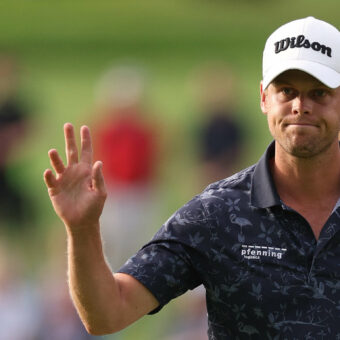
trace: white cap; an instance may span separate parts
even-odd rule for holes
[[[340,31],[333,26],[323,21],[308,16],[307,18],[296,20],[283,25],[273,32],[267,40],[263,54],[263,89],[267,88],[271,81],[286,70],[297,69],[305,72],[311,75],[330,88],[336,88],[340,86]]]

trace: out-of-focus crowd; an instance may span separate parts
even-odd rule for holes
[[[37,230],[37,220],[36,209],[27,189],[18,183],[12,172],[12,166],[19,154],[31,132],[30,115],[30,108],[20,92],[20,65],[14,57],[3,54],[0,58],[0,340],[43,340],[48,339],[79,340],[92,338],[87,334],[74,309],[68,294],[66,274],[64,263],[66,250],[61,230],[56,230],[36,248],[40,239],[35,239]]]
[[[52,231],[42,240],[43,258],[39,258],[39,251],[32,249],[38,241],[31,242],[34,236],[35,210],[28,193],[18,185],[11,175],[11,163],[30,134],[30,109],[19,93],[20,68],[15,58],[3,55],[0,59],[0,340],[77,340],[97,338],[87,334],[79,319],[70,299],[67,286],[66,247],[64,231],[59,226],[48,228]],[[146,103],[147,77],[145,70],[134,66],[118,65],[105,72],[96,85],[95,90],[93,119],[90,125],[93,135],[95,158],[103,161],[108,197],[101,219],[102,235],[106,257],[113,270],[117,270],[129,257],[148,241],[157,228],[154,224],[163,210],[160,184],[167,181],[161,173],[164,162],[177,161],[166,159],[170,146],[163,141],[162,134],[167,128],[163,118]],[[187,129],[187,140],[197,175],[197,190],[201,190],[211,182],[228,176],[238,169],[244,149],[245,134],[239,121],[238,106],[233,97],[234,77],[227,66],[214,64],[198,69],[193,77],[197,118]],[[176,316],[171,321],[171,328],[165,330],[164,339],[206,340],[206,317],[204,291],[200,287],[176,305]],[[171,152],[176,155],[177,149]]]

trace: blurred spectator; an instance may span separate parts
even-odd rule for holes
[[[202,114],[201,124],[198,128],[198,137],[197,146],[203,174],[203,179],[204,185],[227,177],[233,173],[238,168],[242,153],[243,137],[243,132],[239,122],[238,111],[235,96],[237,83],[230,69],[224,65],[212,64],[199,70],[195,78],[196,82],[195,86],[198,106],[198,111]]]
[[[103,169],[108,191],[108,198],[101,219],[101,225],[106,255],[114,270],[118,269],[140,246],[149,239],[155,208],[155,181],[157,174],[158,158],[157,160],[158,147],[157,130],[154,122],[150,121],[150,113],[143,102],[146,83],[145,75],[143,71],[135,67],[121,67],[111,68],[100,80],[97,89],[97,108],[96,117],[101,116],[101,120],[96,122],[94,132],[95,157],[103,161]]]
[[[22,144],[23,138],[28,126],[27,113],[27,108],[23,103],[19,94],[19,68],[15,59],[9,56],[0,56],[0,150],[0,227],[9,225],[19,227],[27,225],[27,221],[33,217],[30,201],[25,195],[24,191],[18,188],[15,184],[11,182],[9,174],[9,166],[17,148]]]
[[[36,287],[29,280],[24,277],[22,266],[25,260],[12,246],[9,252],[9,245],[4,242],[4,237],[0,237],[0,248],[0,340],[36,340],[39,328],[40,314],[39,301]]]

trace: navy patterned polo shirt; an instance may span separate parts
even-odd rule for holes
[[[323,228],[317,242],[308,222],[299,214],[281,202],[274,185],[269,168],[269,159],[274,156],[275,147],[273,142],[258,163],[226,179],[212,184],[177,211],[162,227],[150,242],[128,261],[119,271],[133,276],[149,289],[161,304],[158,310],[172,299],[201,284],[205,287],[209,326],[208,331],[209,339],[340,339],[340,218],[339,201]]]

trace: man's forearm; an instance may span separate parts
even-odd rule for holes
[[[112,317],[115,313],[119,317],[119,299],[120,295],[118,285],[104,257],[99,229],[99,226],[94,226],[90,229],[73,232],[68,231],[68,255],[69,285],[71,295],[77,310],[88,332],[94,334],[103,334],[113,332],[115,326]]]
[[[79,156],[73,125],[68,123],[64,125],[67,165],[62,160],[58,152],[54,149],[49,150],[49,158],[55,174],[49,168],[44,171],[44,178],[52,204],[57,214],[65,224],[68,237],[68,255],[69,285],[72,298],[80,316],[88,332],[94,334],[103,334],[116,332],[129,325],[157,307],[159,303],[149,290],[136,279],[129,275],[121,273],[113,274],[105,260],[103,252],[98,221],[102,212],[105,200],[107,195],[102,170],[102,164],[99,160],[93,164],[92,160],[93,156],[90,132],[88,127],[82,126],[81,131],[81,151]]]

